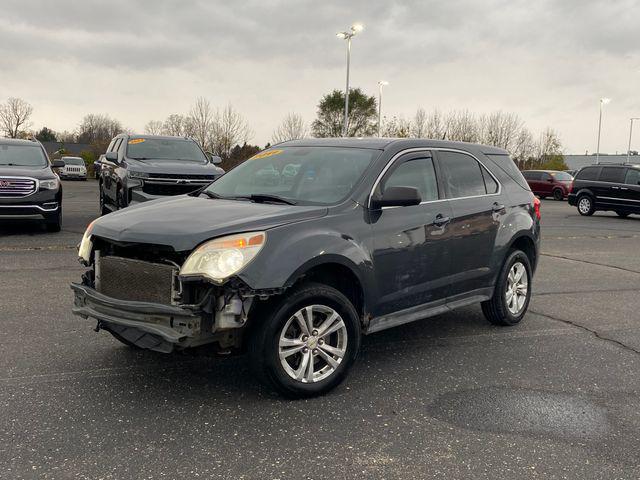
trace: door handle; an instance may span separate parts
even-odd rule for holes
[[[505,206],[496,202],[495,202],[492,207],[492,211],[495,212],[500,212],[505,210]]]
[[[620,190],[628,190],[628,188],[624,187],[619,187]]]
[[[615,189],[619,189],[621,188],[617,186],[613,186],[610,188]]]
[[[450,217],[446,217],[441,214],[438,214],[435,218],[433,222],[433,225],[440,227],[444,226],[451,221]]]

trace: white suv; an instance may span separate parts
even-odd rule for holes
[[[81,157],[76,157],[66,156],[61,158],[65,165],[64,168],[60,169],[60,178],[76,178],[84,180],[88,179],[87,178],[87,170],[84,161]]]

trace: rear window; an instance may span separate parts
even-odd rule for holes
[[[620,167],[602,167],[602,170],[598,179],[603,182],[624,183],[625,169]]]
[[[569,181],[573,180],[573,178],[569,173],[563,172],[554,172],[550,174],[557,180],[560,181]]]
[[[600,167],[585,167],[578,172],[575,179],[584,180],[597,180]]]
[[[530,190],[529,186],[526,181],[519,169],[515,163],[510,157],[509,155],[499,154],[485,154],[486,157],[493,161],[501,170],[515,181],[523,188],[527,190]]]

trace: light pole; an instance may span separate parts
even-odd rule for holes
[[[604,105],[608,104],[611,100],[605,97],[600,99],[599,119],[598,130],[597,145],[596,160],[596,164],[599,164],[600,146],[601,129],[602,119],[602,115],[603,105]]]
[[[633,125],[634,120],[640,120],[640,117],[634,117],[630,118],[630,126],[629,139],[627,153],[626,163],[628,164],[630,160],[630,153],[632,137]]]
[[[381,135],[381,119],[382,99],[382,95],[383,87],[388,85],[390,83],[389,82],[382,80],[378,82],[379,89],[378,110],[378,123],[377,127],[378,133],[378,137],[382,136]]]
[[[345,101],[345,112],[342,136],[346,137],[348,132],[348,122],[349,100],[349,82],[350,62],[351,40],[355,35],[363,30],[363,25],[355,22],[348,31],[339,32],[335,35],[339,38],[347,40],[346,65],[346,78]]]

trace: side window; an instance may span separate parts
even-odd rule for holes
[[[484,181],[487,194],[493,194],[498,192],[499,186],[495,179],[491,175],[485,168],[481,166],[481,171]]]
[[[541,180],[547,182],[547,181],[552,180],[552,176],[549,173],[543,172],[541,174]]]
[[[113,149],[114,145],[116,141],[115,137],[114,139],[112,139],[112,140],[107,148],[106,152],[111,152]]]
[[[580,180],[597,180],[600,167],[586,167],[582,169],[577,173],[576,178]]]
[[[599,180],[603,182],[622,183],[624,182],[625,169],[618,167],[603,167],[600,175]]]
[[[442,151],[438,153],[443,179],[448,198],[456,198],[482,195],[486,194],[485,184],[480,164],[472,157],[468,155],[456,152]]]
[[[542,180],[542,172],[531,172],[531,180],[538,181]]]
[[[119,139],[118,138],[113,146],[113,150],[111,151],[118,152],[119,149],[121,144],[122,144],[122,138]]]
[[[640,170],[632,168],[631,168],[629,169],[628,169],[626,174],[625,181],[626,184],[635,185],[640,185]]]
[[[389,187],[403,186],[416,188],[420,194],[422,201],[426,201],[437,200],[439,197],[436,177],[432,158],[415,158],[402,163],[393,170],[392,173],[383,180],[382,185],[383,190]]]

